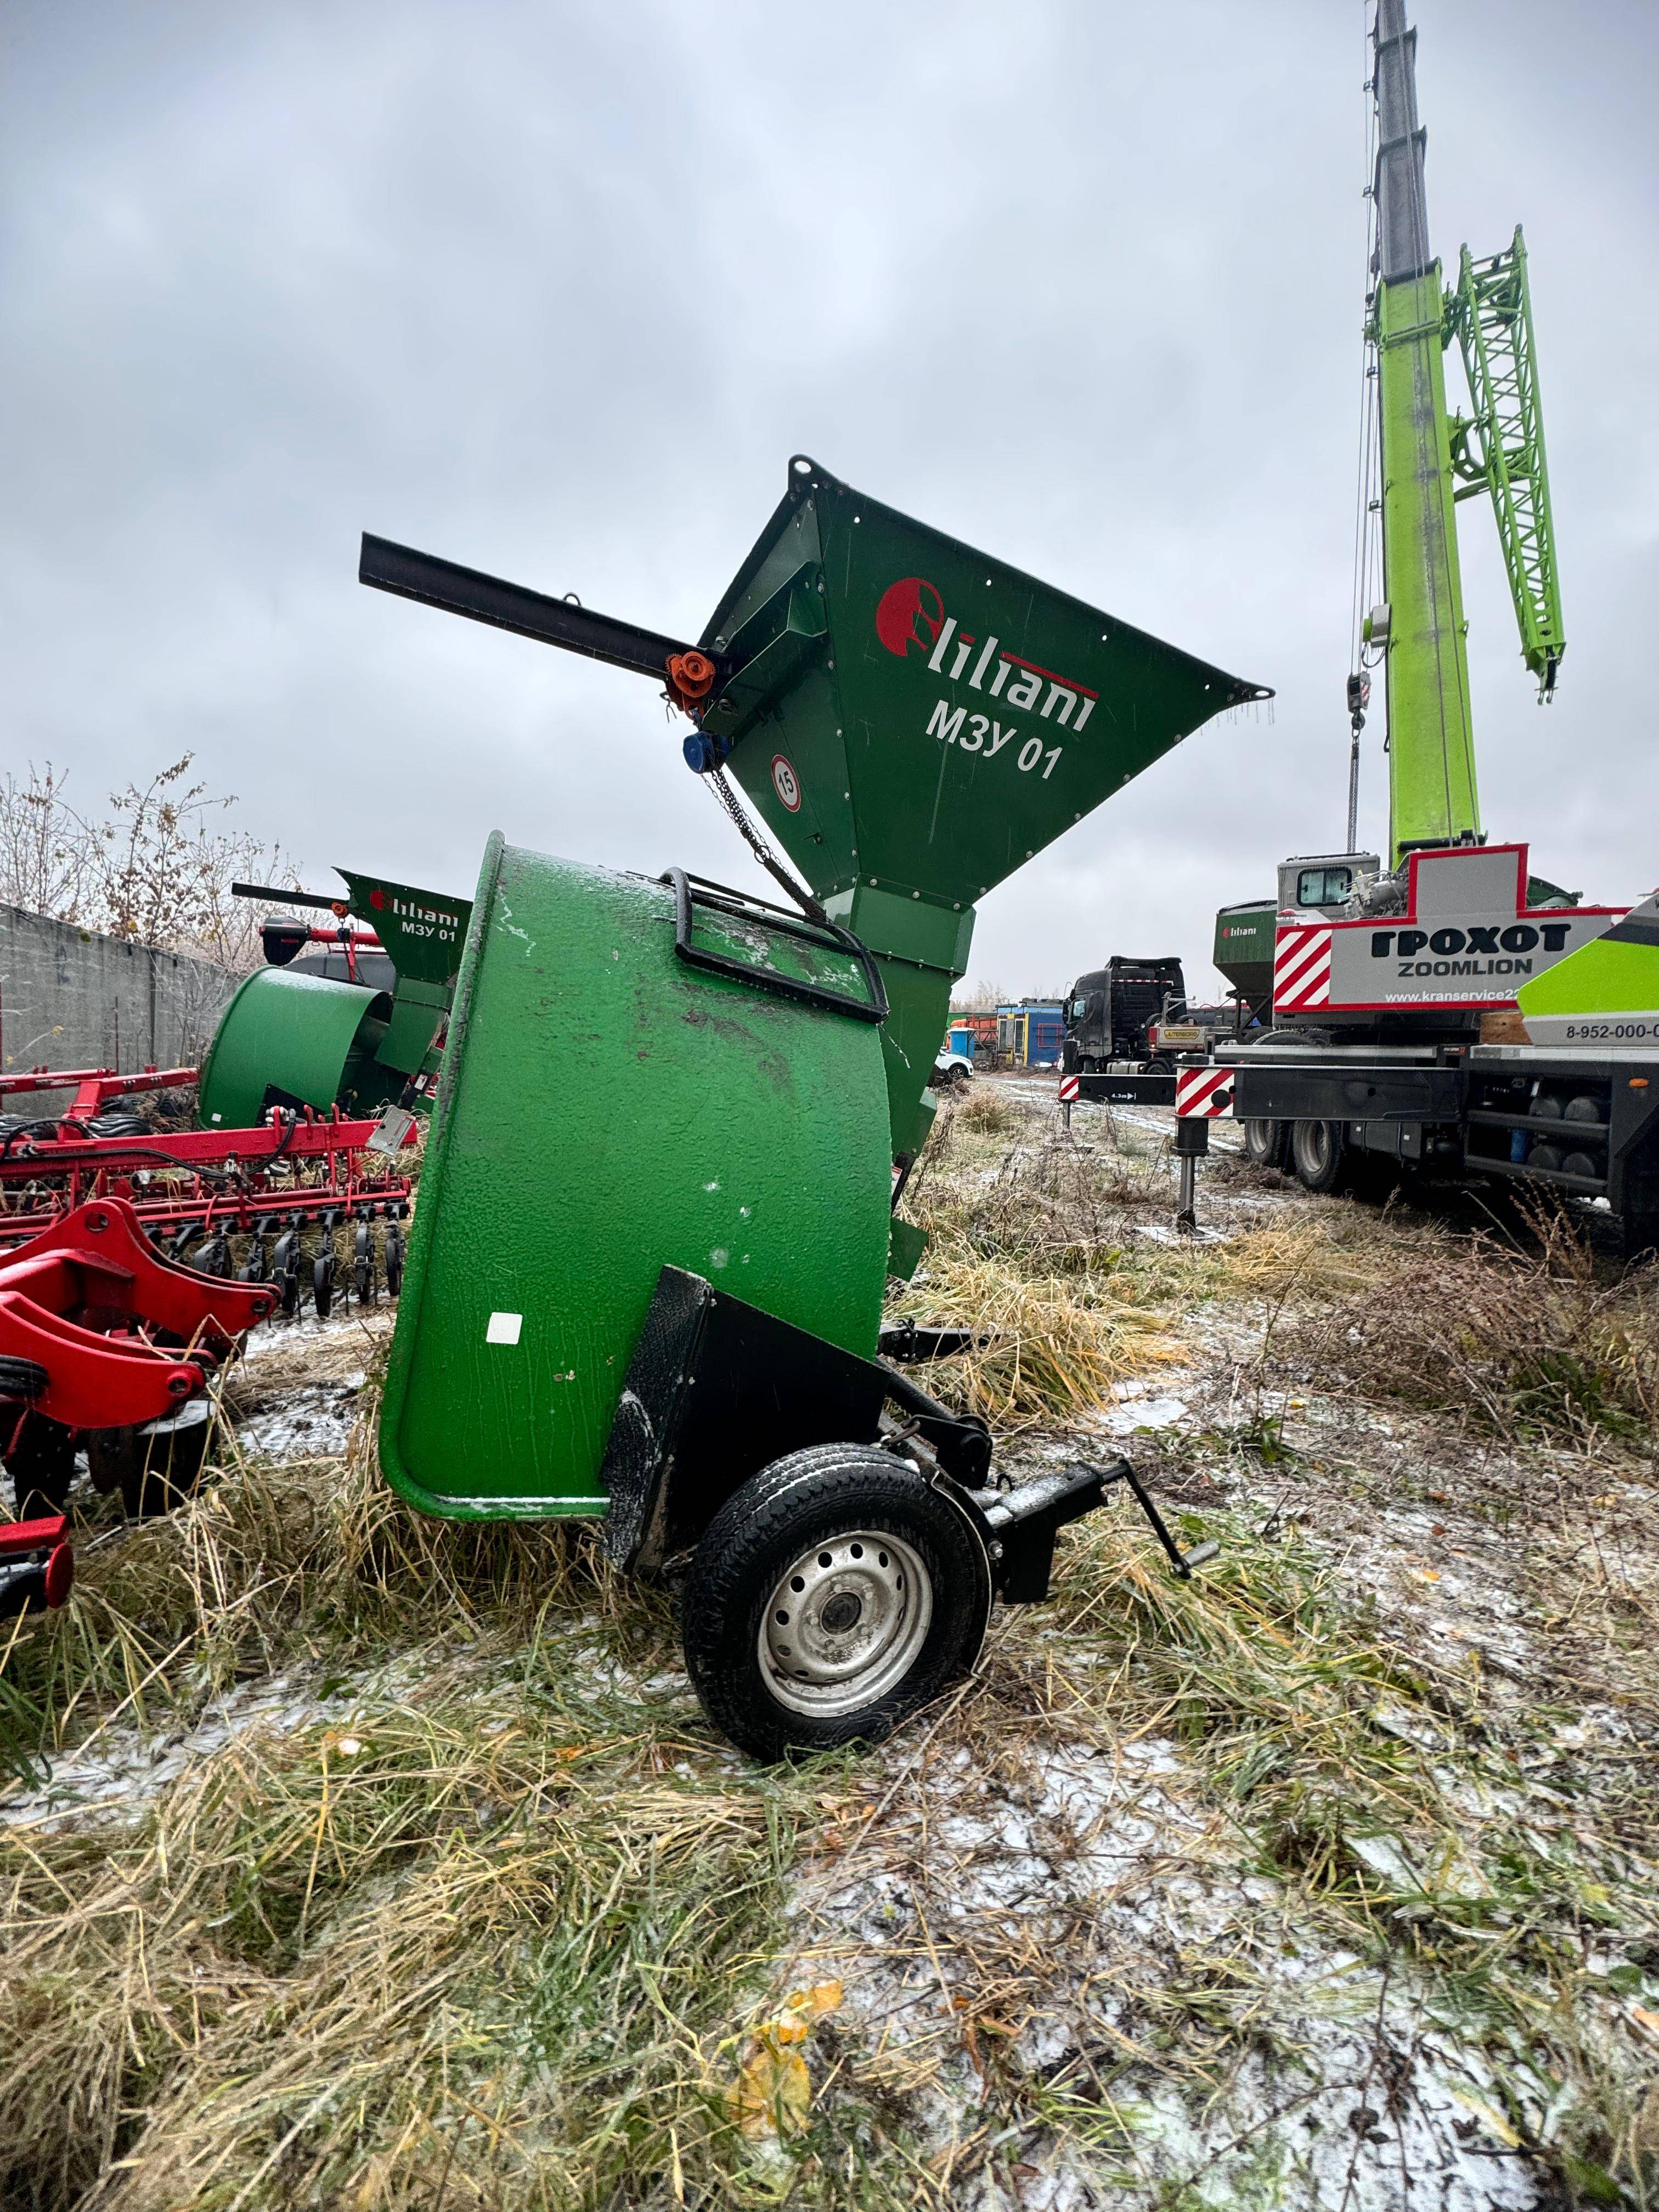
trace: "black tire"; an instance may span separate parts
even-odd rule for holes
[[[384,1261],[386,1283],[388,1297],[396,1298],[400,1292],[404,1261],[404,1239],[399,1229],[393,1224],[388,1225],[385,1237]]]
[[[1283,1169],[1285,1151],[1285,1127],[1280,1121],[1252,1118],[1244,1122],[1244,1151],[1246,1158],[1255,1164],[1278,1169]]]
[[[134,1437],[135,1449],[122,1471],[121,1489],[126,1511],[133,1519],[146,1519],[165,1514],[186,1500],[198,1488],[216,1431],[216,1422],[210,1417],[170,1434]]]
[[[324,1321],[328,1318],[331,1309],[335,1267],[335,1259],[331,1246],[318,1255],[313,1265],[313,1302],[317,1316]]]
[[[0,1398],[16,1400],[27,1403],[42,1395],[48,1387],[50,1377],[46,1368],[39,1363],[23,1357],[0,1355]]]
[[[977,1658],[989,1615],[992,1584],[983,1543],[967,1516],[906,1463],[869,1445],[833,1444],[801,1450],[775,1462],[742,1486],[714,1516],[698,1547],[682,1601],[682,1636],[688,1672],[708,1719],[744,1752],[764,1762],[856,1741],[875,1743],[968,1670]],[[761,1644],[782,1583],[814,1556],[829,1561],[821,1598],[808,1586],[804,1615],[819,1636],[818,1662],[828,1675],[857,1656],[817,1619],[817,1607],[838,1603],[860,1607],[872,1623],[888,1619],[884,1640],[839,1679],[787,1680],[769,1645],[764,1660]],[[873,1535],[897,1540],[861,1552],[858,1540]]]
[[[1291,1143],[1291,1164],[1297,1177],[1310,1193],[1318,1194],[1335,1192],[1342,1181],[1345,1167],[1343,1125],[1334,1121],[1297,1121],[1292,1127]]]
[[[18,1519],[26,1521],[61,1514],[65,1509],[69,1488],[74,1474],[75,1431],[39,1413],[27,1412],[19,1422],[7,1422],[8,1445],[3,1460],[14,1483]]]
[[[1525,1165],[1529,1169],[1553,1172],[1561,1170],[1565,1156],[1561,1147],[1548,1141],[1538,1141],[1530,1146]]]
[[[119,1490],[124,1493],[142,1464],[144,1445],[136,1427],[129,1425],[89,1431],[87,1439],[89,1473],[94,1487],[102,1496]]]

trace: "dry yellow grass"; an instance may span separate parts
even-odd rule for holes
[[[1133,1304],[1108,1281],[1073,1275],[1033,1277],[956,1243],[929,1249],[924,1284],[912,1288],[899,1304],[898,1312],[935,1325],[969,1325],[981,1339],[978,1349],[931,1369],[931,1386],[960,1407],[1005,1430],[1042,1419],[1059,1419],[1097,1407],[1109,1396],[1113,1384],[1179,1358],[1182,1349],[1164,1314]]]

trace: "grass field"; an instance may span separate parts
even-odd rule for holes
[[[1185,1528],[1224,1539],[1219,1559],[1183,1586],[1117,1508],[1066,1532],[1051,1602],[999,1614],[976,1676],[879,1750],[762,1771],[711,1735],[684,1680],[669,1595],[617,1582],[586,1534],[420,1522],[379,1484],[371,1441],[385,1321],[273,1335],[233,1381],[242,1442],[187,1510],[131,1529],[87,1494],[79,1589],[65,1614],[3,1632],[0,1718],[10,1777],[0,1809],[0,2203],[35,2208],[902,2206],[1429,2207],[1659,2204],[1659,1617],[1656,1291],[1549,1220],[1522,1239],[1304,1194],[1223,1152],[1203,1171],[1201,1241],[1173,1239],[1165,1128],[1088,1109],[1066,1139],[1047,1101],[1010,1083],[946,1111],[906,1206],[933,1240],[898,1310],[981,1324],[990,1340],[930,1380],[994,1422],[1012,1470],[1130,1449]]]

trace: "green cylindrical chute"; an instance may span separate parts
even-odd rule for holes
[[[890,1175],[880,1028],[846,1002],[872,1010],[868,980],[848,950],[692,890],[686,933],[665,885],[507,848],[495,836],[487,856],[456,996],[396,1331],[380,1428],[382,1468],[396,1488],[427,1511],[492,1517],[602,1511],[601,1460],[661,1269],[680,1267],[763,1311],[862,1357],[875,1351],[890,1243]]]
[[[325,1110],[337,1102],[344,1109],[368,1113],[398,1095],[406,1079],[375,1059],[393,1011],[390,994],[269,966],[257,970],[244,981],[227,1008],[203,1065],[198,1114],[204,1127],[246,1127],[258,1124],[270,1103],[308,1105]]]

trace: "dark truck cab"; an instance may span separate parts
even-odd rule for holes
[[[1079,977],[1066,1001],[1063,1068],[1067,1073],[1097,1073],[1114,1062],[1143,1062],[1149,1057],[1148,1027],[1163,1015],[1166,1004],[1185,1006],[1184,975],[1180,959],[1113,956],[1103,969]]]

